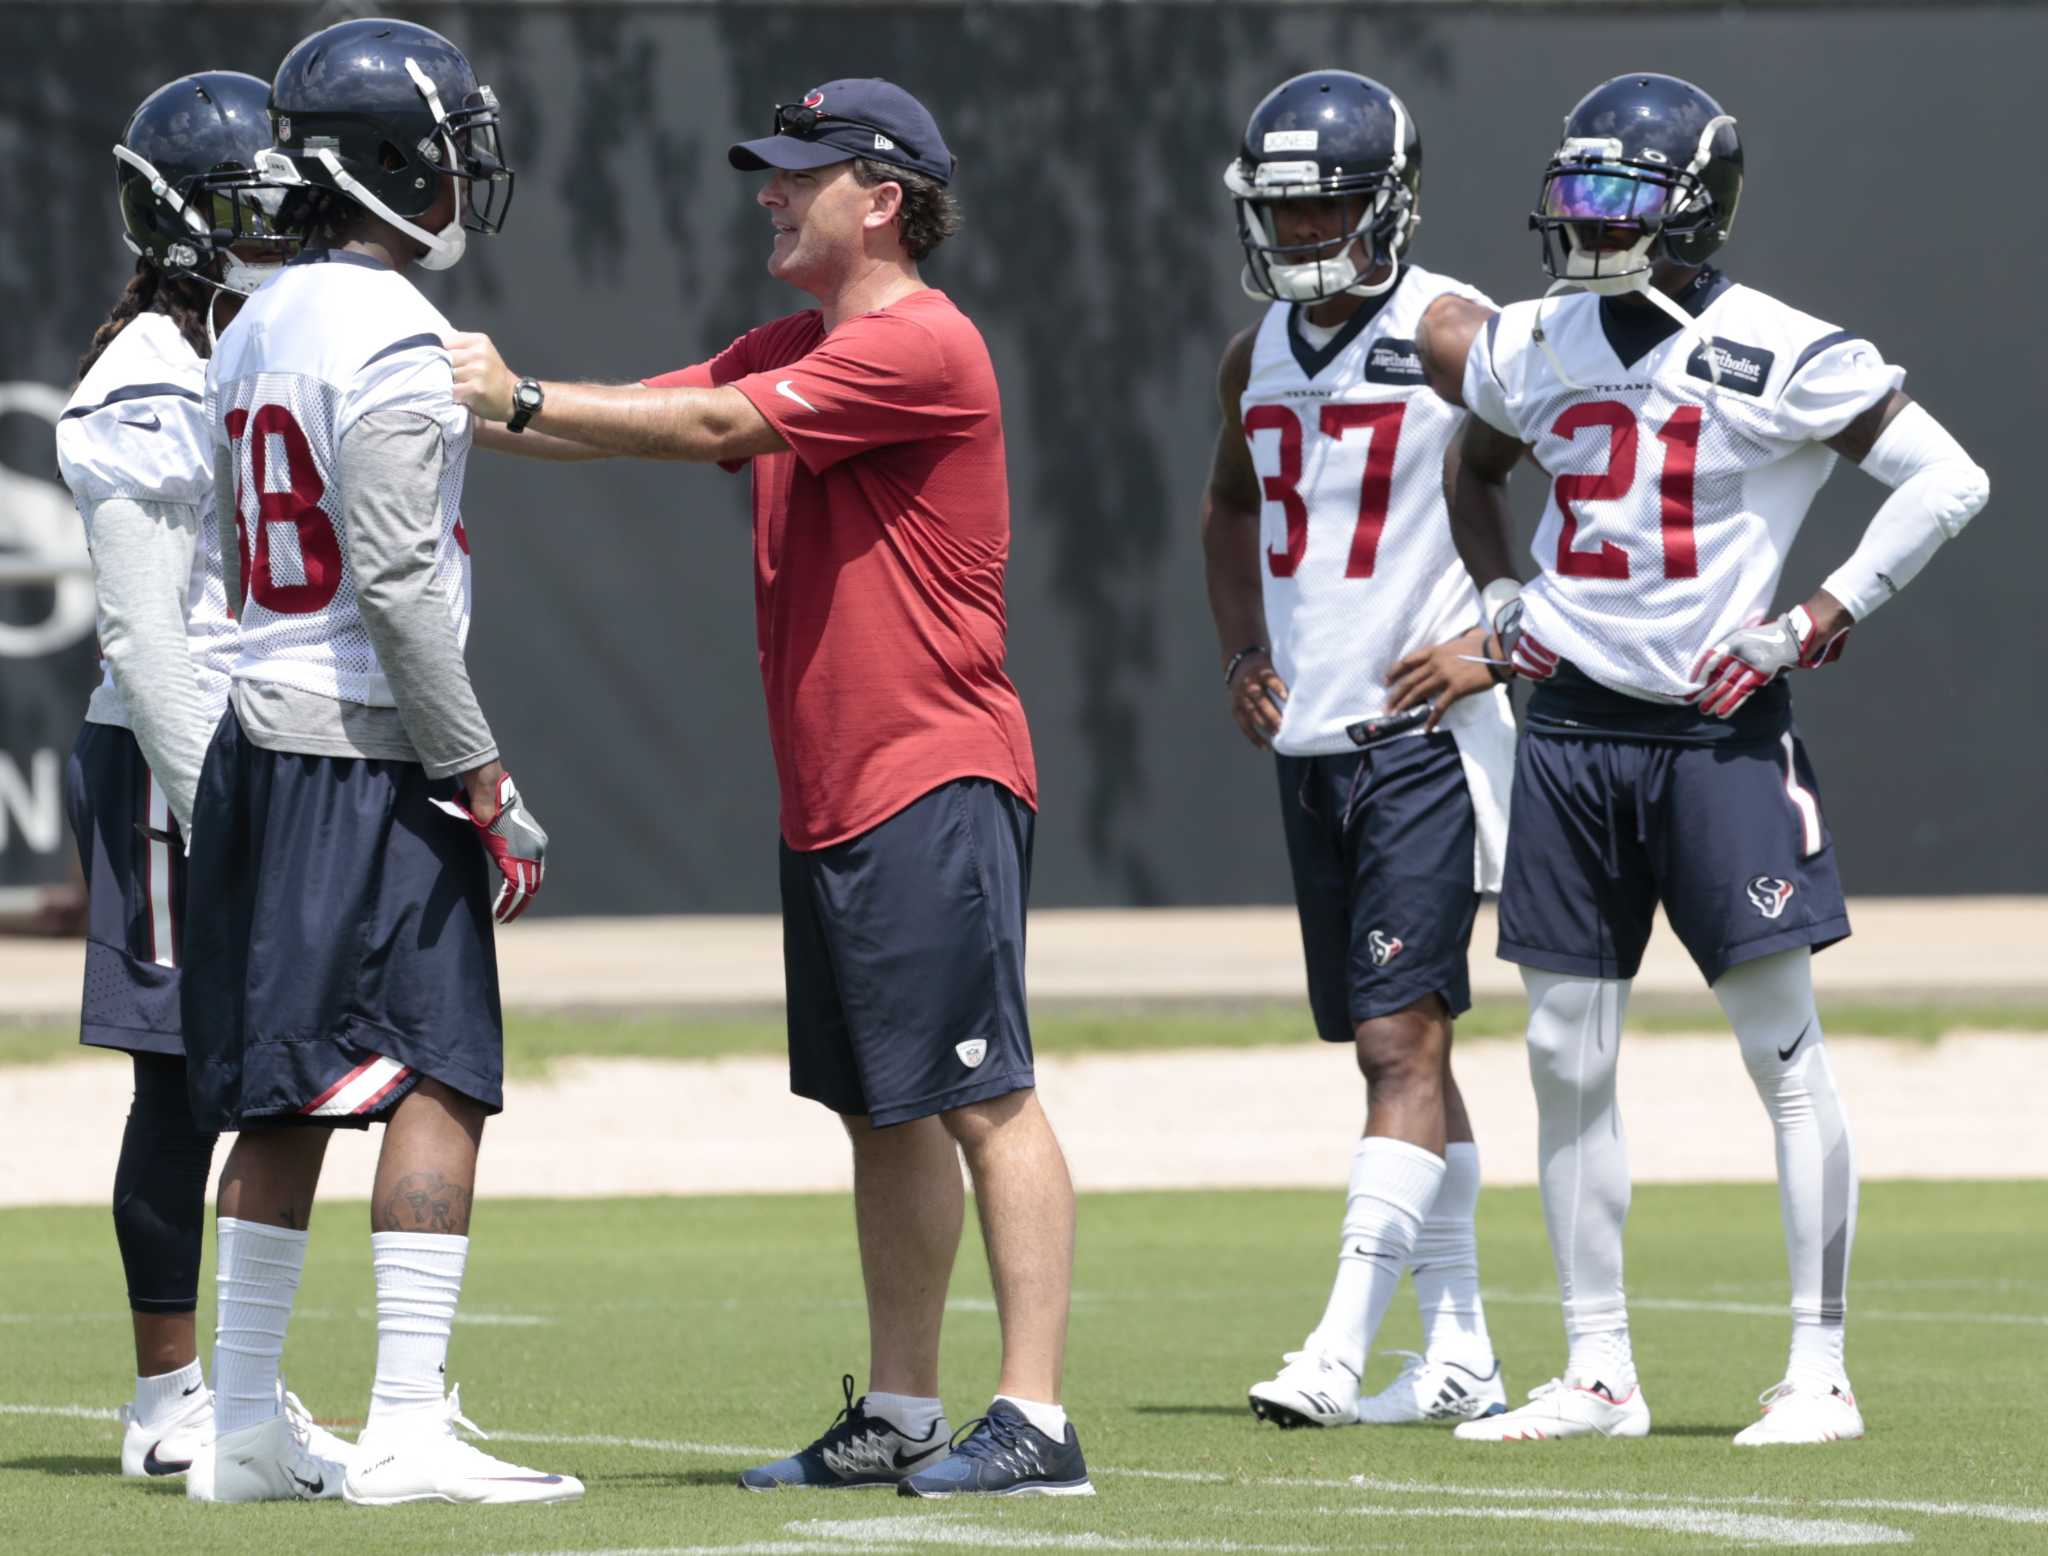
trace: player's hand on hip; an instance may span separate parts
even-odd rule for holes
[[[488,335],[479,333],[455,332],[444,338],[453,371],[455,399],[485,421],[507,422],[513,412],[513,391],[517,381]]]
[[[1696,660],[1691,679],[1701,687],[1693,696],[1704,713],[1726,719],[1738,711],[1754,693],[1786,671],[1799,668],[1817,668],[1840,657],[1849,628],[1845,625],[1827,632],[1803,604],[1770,621],[1732,630],[1714,643]]]
[[[1435,729],[1451,706],[1466,696],[1489,690],[1497,682],[1489,665],[1475,660],[1486,653],[1487,635],[1483,629],[1475,629],[1458,638],[1410,653],[1395,663],[1386,680],[1392,696],[1387,711],[1390,716],[1421,704],[1431,704],[1431,715],[1423,727],[1425,734]]]
[[[1263,650],[1254,650],[1245,655],[1233,673],[1226,690],[1230,715],[1249,742],[1259,749],[1267,749],[1280,728],[1288,691],[1286,684],[1273,668],[1269,655]]]
[[[493,905],[493,917],[500,923],[510,923],[528,907],[541,888],[548,835],[524,803],[510,775],[495,763],[477,771],[487,776],[483,785],[467,783],[456,801],[434,800],[439,808],[474,825],[480,841],[503,877]]]

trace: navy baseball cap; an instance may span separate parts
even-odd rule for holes
[[[831,81],[808,92],[799,103],[777,105],[773,135],[735,144],[728,151],[730,165],[745,172],[773,168],[796,170],[819,168],[863,156],[929,177],[942,185],[949,183],[956,165],[931,114],[908,92],[881,77]]]

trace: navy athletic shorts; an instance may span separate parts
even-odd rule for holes
[[[1658,904],[1710,986],[1733,966],[1796,947],[1825,948],[1850,934],[1844,897],[1811,763],[1792,719],[1789,690],[1782,679],[1759,691],[1733,720],[1712,720],[1691,708],[1646,704],[1596,686],[1567,664],[1532,696],[1519,745],[1500,913],[1500,957],[1565,975],[1627,980],[1637,975]]]
[[[1025,923],[1035,818],[1029,805],[993,780],[970,778],[945,783],[856,838],[812,852],[779,848],[792,1091],[845,1115],[865,1115],[877,1128],[898,1124],[1035,1086],[1024,982]]]
[[[425,1075],[497,1112],[502,1107],[502,1033],[488,860],[469,827],[429,803],[453,792],[452,782],[430,782],[419,764],[272,752],[251,743],[230,707],[207,753],[195,809],[190,889],[207,908],[187,927],[183,1010],[194,1112],[201,1127],[220,1129],[291,1122],[361,1127],[386,1117]]]
[[[65,800],[88,893],[88,921],[81,1023],[82,1043],[129,1051],[181,1056],[180,967],[187,887],[185,847],[161,787],[155,781],[130,729],[88,722],[82,728],[66,767]]]
[[[1455,736],[1441,731],[1429,735],[1399,737],[1359,752],[1310,757],[1277,756],[1281,809],[1302,932],[1312,1013],[1323,1041],[1351,1043],[1359,1022],[1397,1012],[1433,993],[1455,1018],[1471,1006],[1467,954],[1479,898],[1475,885],[1476,820]]]

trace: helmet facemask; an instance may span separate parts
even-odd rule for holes
[[[1645,158],[1628,158],[1619,139],[1568,138],[1547,167],[1539,207],[1529,220],[1541,239],[1545,272],[1556,282],[1573,284],[1600,296],[1648,290],[1655,261],[1663,258],[1682,265],[1696,265],[1726,237],[1733,213],[1722,214],[1701,177],[1719,130],[1735,121],[1722,115],[1705,126],[1690,165],[1679,169]]]
[[[134,172],[123,195],[124,205],[148,200],[148,210],[130,212],[127,246],[169,276],[190,278],[219,291],[246,297],[268,280],[297,247],[299,240],[278,230],[275,223],[283,193],[252,170],[229,163],[171,185],[150,161],[124,144],[112,148],[117,161]],[[138,243],[132,231],[139,226],[153,238],[149,245]]]
[[[1236,203],[1240,239],[1246,259],[1241,285],[1255,300],[1311,304],[1346,295],[1373,297],[1389,292],[1399,278],[1399,261],[1420,220],[1408,172],[1406,114],[1398,99],[1390,99],[1394,121],[1392,158],[1384,168],[1327,175],[1318,160],[1257,160],[1242,155],[1226,167],[1223,180]],[[1277,202],[1301,200],[1349,200],[1363,196],[1365,206],[1357,223],[1339,237],[1281,244],[1270,207]],[[1361,269],[1353,253],[1362,242],[1371,262]],[[1371,284],[1365,278],[1383,269],[1389,273]]]

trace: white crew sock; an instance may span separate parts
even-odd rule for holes
[[[308,1245],[308,1232],[221,1216],[217,1221],[217,1325],[215,1341],[215,1421],[217,1434],[223,1435],[265,1422],[279,1413],[279,1361]]]
[[[1055,1442],[1064,1442],[1067,1428],[1067,1414],[1062,1405],[1027,1400],[1014,1396],[999,1394],[994,1399],[1010,1403],[1023,1413],[1032,1426]]]
[[[1570,1352],[1565,1381],[1578,1384],[1602,1383],[1618,1399],[1626,1397],[1636,1385],[1622,1280],[1623,1232],[1631,1197],[1625,1137],[1616,1099],[1616,1067],[1629,990],[1629,981],[1573,977],[1522,967],[1522,977],[1531,1002],[1527,1048],[1538,1112],[1540,1190],[1557,1273]]]
[[[941,1399],[871,1391],[863,1397],[861,1404],[866,1413],[894,1427],[905,1436],[915,1440],[922,1440],[945,1415]]]
[[[1827,1055],[1812,988],[1810,951],[1802,946],[1731,968],[1713,988],[1737,1036],[1743,1059],[1772,1122],[1790,1278],[1793,1333],[1787,1377],[1821,1387],[1848,1386],[1842,1359],[1847,1280],[1857,1212],[1858,1179],[1854,1146]]]
[[[1446,1146],[1444,1178],[1416,1240],[1409,1264],[1422,1320],[1424,1352],[1431,1361],[1452,1363],[1485,1377],[1494,1366],[1494,1353],[1479,1292],[1478,1259],[1474,1219],[1480,1184],[1479,1154],[1474,1142],[1453,1142]]]
[[[459,1298],[469,1241],[466,1236],[385,1231],[371,1235],[377,1301],[378,1359],[366,1431],[422,1425],[444,1404],[445,1364],[453,1318]]]
[[[131,1419],[144,1428],[152,1427],[189,1404],[205,1385],[200,1363],[196,1360],[172,1372],[147,1377],[137,1376]]]
[[[1309,1344],[1362,1378],[1369,1346],[1413,1253],[1417,1238],[1446,1174],[1445,1159],[1414,1145],[1385,1137],[1365,1137],[1354,1150],[1336,1279],[1323,1317]]]

